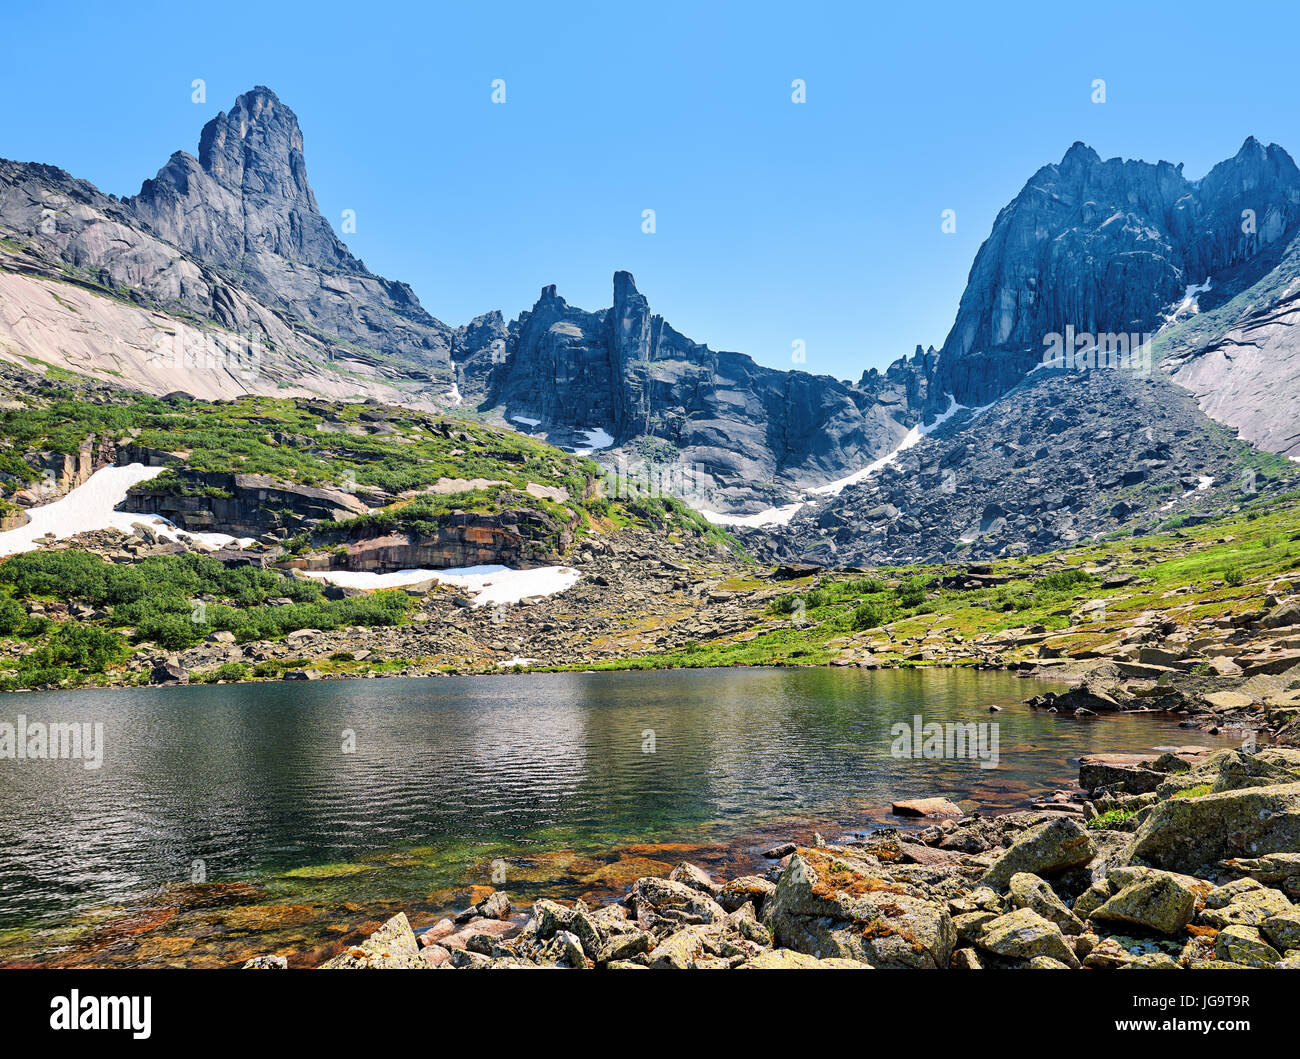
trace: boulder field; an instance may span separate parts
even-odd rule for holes
[[[1085,762],[1079,792],[1058,792],[1034,811],[940,818],[918,831],[882,830],[861,839],[828,845],[819,835],[811,846],[784,844],[768,851],[769,869],[723,882],[690,863],[680,863],[667,878],[640,877],[622,899],[600,907],[542,899],[519,911],[503,891],[492,890],[475,904],[417,934],[400,912],[364,941],[329,958],[321,967],[431,969],[528,967],[634,969],[1118,969],[1300,968],[1300,750],[1282,747],[1168,754],[1109,773]],[[287,966],[283,956],[262,956],[247,962],[249,969]],[[1166,778],[1152,790],[1144,779],[1148,770]]]

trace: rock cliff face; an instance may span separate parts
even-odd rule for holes
[[[953,327],[943,347],[937,384],[964,405],[985,405],[1011,388],[1043,357],[1046,336],[1072,327],[1079,334],[1155,333],[1165,322],[1165,315],[1191,288],[1243,263],[1292,234],[1300,218],[1300,170],[1277,144],[1265,147],[1251,137],[1233,158],[1220,163],[1201,181],[1187,181],[1180,166],[1117,159],[1104,160],[1082,143],[1073,144],[1059,164],[1042,167],[997,218],[991,233],[977,255]]]
[[[893,448],[915,422],[946,406],[926,379],[926,355],[894,365],[885,375],[869,372],[857,386],[830,377],[765,368],[741,353],[715,351],[682,335],[651,309],[628,272],[614,275],[612,307],[595,313],[572,307],[549,285],[532,308],[506,327],[499,313],[482,317],[458,332],[453,348],[464,394],[483,407],[498,410],[512,426],[546,433],[554,442],[591,446],[590,432],[604,431],[617,454],[635,460],[648,445],[658,466],[685,468],[720,511],[737,504],[761,507],[786,501],[800,489],[843,476]]]
[[[322,215],[307,179],[302,134],[295,114],[267,88],[259,86],[237,98],[231,110],[212,119],[201,132],[198,158],[178,151],[126,206],[157,235],[224,273],[237,273],[242,284],[297,323],[318,333],[406,359],[428,368],[436,377],[449,379],[451,329],[425,312],[409,286],[373,275],[351,254]]]
[[[439,518],[436,532],[358,530],[345,536],[331,536],[328,541],[342,548],[325,556],[318,555],[296,565],[315,570],[324,569],[373,572],[388,572],[406,569],[447,569],[499,564],[519,568],[560,560],[573,542],[573,523],[565,525],[536,509],[506,509],[496,513],[458,512]]]
[[[275,531],[295,532],[323,521],[354,518],[369,511],[366,504],[343,490],[293,485],[264,475],[204,473],[181,471],[170,481],[149,480],[132,487],[122,509],[164,517],[186,531],[201,532],[213,530],[237,536],[258,536]]]

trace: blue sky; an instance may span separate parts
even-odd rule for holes
[[[300,116],[310,178],[324,213],[338,228],[343,209],[356,210],[357,232],[345,239],[373,271],[410,283],[430,312],[454,326],[495,307],[514,317],[551,282],[570,303],[597,310],[610,304],[613,271],[630,269],[655,310],[689,337],[789,368],[793,341],[806,343],[806,370],[849,378],[947,336],[972,259],[997,213],[1035,170],[1083,139],[1103,155],[1182,161],[1193,178],[1236,151],[1247,134],[1300,151],[1293,45],[1300,22],[1293,4],[1254,4],[1240,18],[1199,0],[1141,5],[774,3],[528,4],[499,1],[491,4],[315,3],[287,13],[268,3],[98,5],[64,3],[56,14],[32,4],[0,14],[6,57],[0,68],[0,156],[53,163],[118,195],[132,194],[177,148],[195,153],[200,126],[255,83],[269,85]],[[193,79],[206,80],[207,103],[191,102]],[[641,232],[643,209],[656,210],[656,234]],[[806,81],[807,103],[790,102],[795,78]],[[1095,77],[1106,80],[1107,102],[1090,101]],[[490,102],[496,78],[506,81],[506,104]],[[956,210],[956,234],[940,232],[946,209]]]

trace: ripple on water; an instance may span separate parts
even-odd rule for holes
[[[1102,750],[1145,752],[1159,745],[1228,743],[1152,717],[1123,716],[1082,723],[1019,705],[1036,688],[1005,673],[958,671],[869,672],[853,669],[739,669],[213,686],[5,696],[7,719],[102,721],[107,745],[103,769],[88,772],[75,762],[9,762],[0,778],[0,961],[218,965],[279,948],[301,963],[356,939],[361,928],[387,910],[405,909],[421,921],[463,904],[471,891],[504,872],[504,888],[519,902],[542,896],[616,897],[635,878],[688,858],[724,876],[754,869],[762,849],[784,839],[839,834],[877,825],[910,826],[888,815],[891,800],[939,794],[994,810],[1016,808],[1041,791],[1074,784],[1079,754]],[[999,704],[999,765],[892,757],[891,725],[912,720],[989,723],[988,704]],[[344,730],[356,735],[356,753],[342,752]]]

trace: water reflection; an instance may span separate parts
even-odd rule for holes
[[[80,909],[190,879],[199,861],[208,880],[255,879],[418,847],[424,870],[407,876],[373,871],[367,885],[398,900],[453,883],[446,875],[507,851],[610,846],[638,842],[692,842],[801,819],[849,828],[871,823],[894,798],[940,794],[989,806],[1021,804],[1029,793],[1072,783],[1080,753],[1216,741],[1145,716],[1076,721],[1028,710],[1019,701],[1040,688],[999,672],[736,669],[730,670],[270,684],[10,695],[0,699],[0,719],[102,721],[106,744],[103,768],[89,772],[73,761],[0,761],[0,926],[57,921]],[[989,770],[970,760],[899,760],[891,755],[891,726],[920,714],[928,721],[1000,724],[1000,768]],[[343,752],[346,731],[355,733],[355,753]]]

